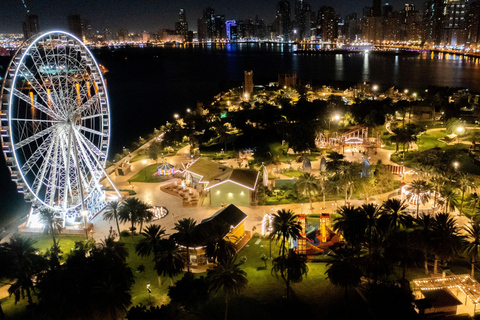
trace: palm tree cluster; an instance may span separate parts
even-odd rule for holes
[[[380,206],[368,204],[359,207],[343,206],[337,210],[338,216],[334,221],[333,228],[344,237],[344,247],[336,252],[334,260],[331,264],[327,275],[333,283],[341,286],[346,289],[358,285],[360,277],[365,277],[373,283],[378,283],[386,280],[396,270],[391,266],[397,266],[401,272],[401,279],[405,279],[407,267],[424,264],[425,273],[429,274],[428,261],[434,262],[434,273],[438,273],[438,262],[444,269],[449,261],[463,254],[472,262],[472,277],[475,264],[478,260],[480,244],[480,226],[478,222],[464,227],[464,236],[454,217],[448,213],[439,213],[435,215],[420,214],[416,219],[406,213],[407,203],[396,199],[389,199]],[[352,273],[356,275],[355,279],[351,279]]]
[[[115,241],[109,237],[97,245],[92,242],[77,242],[74,250],[63,264],[49,262],[50,256],[38,254],[38,250],[35,246],[35,240],[19,235],[13,235],[9,240],[0,245],[0,276],[13,280],[8,291],[17,301],[26,297],[29,304],[32,318],[65,319],[118,319],[125,316],[127,309],[131,304],[130,290],[134,282],[133,273],[126,263],[128,253],[123,243]],[[38,300],[34,304],[34,293]],[[52,248],[59,248],[57,242]],[[0,307],[0,318],[3,313]]]
[[[142,233],[144,223],[152,222],[154,215],[151,210],[151,206],[135,197],[130,197],[132,198],[128,198],[122,202],[116,201],[112,201],[108,203],[103,215],[103,219],[109,221],[114,220],[116,224],[118,233],[121,240],[121,234],[119,222],[125,223],[130,222],[131,224],[130,230],[133,236],[136,229],[135,225],[140,224],[140,228],[139,232]]]

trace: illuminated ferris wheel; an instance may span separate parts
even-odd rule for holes
[[[56,211],[66,219],[77,219],[82,212],[93,214],[105,206],[105,196],[101,189],[100,181],[103,175],[109,146],[109,105],[104,80],[99,66],[86,46],[73,35],[59,31],[53,31],[28,40],[19,49],[14,56],[8,68],[1,91],[1,127],[2,147],[13,179],[17,184],[18,191],[24,194],[25,200],[33,202],[33,212],[40,207],[47,207]]]

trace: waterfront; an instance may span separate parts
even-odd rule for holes
[[[172,120],[174,112],[181,112],[188,108],[194,108],[198,101],[208,101],[221,91],[243,84],[243,70],[253,70],[255,84],[266,84],[277,81],[277,73],[296,73],[298,79],[311,82],[315,85],[326,84],[338,86],[346,86],[366,81],[379,85],[379,91],[383,91],[394,85],[402,89],[423,89],[429,86],[445,86],[465,88],[480,92],[480,60],[459,56],[425,53],[418,57],[381,57],[368,54],[342,55],[297,55],[292,52],[297,48],[287,45],[261,44],[227,44],[229,45],[178,47],[100,49],[92,50],[95,56],[109,71],[106,76],[111,108],[111,121],[112,125],[110,155],[120,151],[123,146],[128,146],[140,136],[152,132],[153,128]],[[18,211],[24,199],[17,194],[2,157],[0,161],[0,184],[2,191],[0,198],[0,215]]]

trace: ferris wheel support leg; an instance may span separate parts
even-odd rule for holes
[[[122,198],[121,194],[114,183],[111,179],[107,172],[106,171],[103,167],[104,166],[100,166],[101,169],[105,175],[105,176],[113,188],[116,192],[117,194],[120,199]]]
[[[79,165],[77,143],[75,142],[73,147],[75,158],[74,156],[76,168],[78,173],[78,178],[80,189],[81,200],[82,214],[84,218],[84,222],[85,232],[86,237],[88,240],[88,229],[87,218],[88,214],[85,211],[85,204],[84,193],[81,174],[82,175]],[[73,128],[71,125],[70,131],[70,135],[76,140],[76,139],[73,132]]]

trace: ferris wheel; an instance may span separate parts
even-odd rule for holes
[[[33,202],[33,207],[47,207],[61,213],[66,218],[78,218],[79,214],[88,211],[93,214],[105,206],[105,196],[101,189],[100,181],[103,175],[108,152],[110,124],[108,99],[104,80],[101,71],[92,54],[80,40],[71,34],[60,31],[53,31],[28,40],[18,49],[9,66],[3,84],[1,94],[1,129],[2,147],[13,179],[17,184],[18,191],[24,194],[25,200]]]

